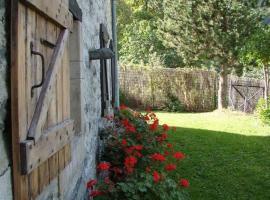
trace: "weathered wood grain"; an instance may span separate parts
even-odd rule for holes
[[[21,141],[21,145],[22,169],[21,169],[23,174],[28,174],[38,166],[64,147],[65,145],[69,143],[72,138],[74,134],[74,125],[72,120],[67,120],[59,124],[54,127],[49,128],[41,137],[36,143],[32,140],[26,140],[22,142]]]
[[[61,61],[65,48],[66,43],[68,38],[68,33],[69,35],[67,28],[60,33],[53,55],[46,75],[46,78],[42,87],[39,98],[29,130],[28,135],[27,134],[28,139],[33,139],[36,141],[39,139],[42,133],[42,127],[45,122],[47,114],[48,109],[52,98],[52,93],[53,87],[55,83],[56,78],[61,68]]]
[[[21,0],[22,3],[24,3],[34,9],[38,12],[45,17],[52,20],[53,22],[57,23],[63,27],[66,28],[70,28],[71,30],[73,23],[73,17],[71,13],[69,12],[68,3],[66,0],[62,1],[58,0]]]

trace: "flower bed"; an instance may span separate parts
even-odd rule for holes
[[[159,126],[159,121],[154,112],[148,111],[145,114],[134,112],[122,105],[119,111],[114,117],[106,117],[113,125],[106,130],[106,135],[105,150],[102,159],[104,161],[98,164],[97,168],[99,180],[90,180],[87,185],[89,193],[89,197],[101,200],[103,199],[118,200],[125,200],[129,199],[134,200],[181,200],[187,199],[187,193],[185,188],[189,187],[189,182],[181,175],[173,173],[179,165],[181,161],[185,158],[185,154],[181,152],[175,152],[172,144],[167,141],[169,134],[173,133],[174,129],[165,124]]]

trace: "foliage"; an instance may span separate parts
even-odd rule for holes
[[[183,62],[181,58],[175,53],[174,49],[164,47],[160,38],[158,38],[158,31],[157,22],[163,15],[161,10],[162,6],[162,1],[154,0],[143,1],[127,0],[120,0],[118,4],[118,22],[119,54],[122,62],[128,63],[130,62],[134,64],[149,64],[150,57],[156,57],[156,59],[161,60],[163,65],[167,67],[181,67]]]
[[[265,85],[264,95],[266,100],[268,99],[269,78],[270,74],[269,73],[270,56],[270,51],[269,47],[270,43],[270,30],[269,26],[264,25],[260,25],[262,26],[251,36],[242,49],[241,57],[243,62],[246,63],[250,64],[251,63],[260,67],[263,68],[264,79]]]
[[[241,58],[243,62],[250,64],[257,64],[257,66],[261,66],[265,64],[270,62],[270,47],[269,49],[270,43],[270,29],[268,26],[264,26],[262,25],[248,40],[241,50]]]
[[[241,63],[238,62],[238,56],[239,50],[244,43],[247,36],[251,34],[256,24],[259,24],[259,16],[257,10],[251,8],[236,0],[194,0],[196,1],[180,0],[174,1],[174,3],[170,0],[164,0],[164,18],[160,23],[161,27],[160,32],[164,42],[164,45],[176,49],[177,53],[184,58],[185,63],[200,66],[206,63],[211,64],[218,67],[223,66],[227,68],[238,67],[242,67]]]
[[[268,106],[267,108],[266,100],[262,98],[261,98],[258,103],[256,109],[258,115],[261,121],[266,124],[270,125],[270,109]],[[268,104],[270,104],[270,99],[268,99]]]
[[[184,106],[175,95],[171,94],[172,93],[167,93],[167,97],[168,101],[166,103],[165,101],[165,106],[164,110],[170,112],[184,112],[185,110]]]
[[[98,169],[101,179],[98,184],[96,180],[89,181],[88,186],[90,197],[97,197],[97,199],[125,200],[128,199],[138,200],[142,199],[149,200],[155,199],[166,200],[166,199],[175,200],[187,199],[187,195],[183,188],[189,186],[188,181],[173,173],[179,166],[180,162],[186,156],[181,152],[174,151],[173,146],[167,140],[169,133],[172,129],[165,124],[160,128],[158,119],[154,113],[149,111],[145,114],[131,112],[126,106],[121,106],[119,113],[114,117],[106,117],[111,121],[113,126],[108,128],[107,132],[107,136],[103,158],[104,162],[99,163]]]

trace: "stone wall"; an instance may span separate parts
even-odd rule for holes
[[[6,15],[5,2],[4,0],[0,0],[0,195],[0,200],[12,200],[11,169],[11,163],[10,142],[10,138],[9,131],[5,128],[7,128],[6,120],[7,122],[7,109],[8,91],[7,76],[8,72],[7,57],[6,58],[7,49],[6,42],[7,44],[6,22]]]
[[[90,178],[95,178],[96,172],[96,153],[99,146],[99,139],[98,134],[104,125],[101,115],[101,101],[100,78],[100,66],[99,61],[89,62],[89,50],[99,48],[99,39],[100,23],[104,23],[110,34],[112,29],[111,10],[111,0],[76,0],[83,12],[83,18],[80,35],[82,39],[81,48],[82,54],[81,59],[75,61],[71,60],[71,66],[78,68],[76,77],[71,77],[71,83],[73,78],[80,81],[77,95],[81,95],[77,98],[71,97],[71,101],[79,99],[80,109],[77,111],[81,117],[81,126],[71,145],[72,151],[72,161],[64,170],[59,177],[52,181],[37,199],[40,200],[55,200],[59,199],[68,200],[82,200],[87,198],[86,183]],[[6,136],[10,133],[4,129],[7,125],[6,120],[8,93],[7,78],[8,78],[7,67],[6,47],[5,26],[5,3],[10,1],[0,0],[0,154],[0,200],[12,200],[12,187],[11,168],[10,161],[12,160],[10,156],[11,149]],[[79,51],[73,47],[73,51]],[[108,112],[112,112],[111,107]],[[110,80],[110,72],[108,75]]]

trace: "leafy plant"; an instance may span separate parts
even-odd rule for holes
[[[260,120],[264,123],[270,125],[270,109],[267,105],[267,103],[265,99],[261,98],[258,103],[256,109],[258,115]],[[268,99],[268,106],[270,102],[270,99]]]
[[[174,129],[165,124],[159,127],[159,121],[154,112],[148,111],[144,114],[133,112],[125,106],[121,106],[119,111],[114,117],[110,116],[106,117],[113,125],[107,129],[107,135],[105,145],[105,152],[102,158],[103,162],[99,163],[97,169],[98,169],[99,181],[95,180],[90,180],[87,185],[89,192],[89,196],[101,200],[125,200],[129,199],[134,200],[150,200],[154,199],[159,200],[184,200],[188,198],[188,193],[182,189],[189,186],[189,182],[178,175],[172,174],[185,156],[182,152],[175,152],[172,144],[168,143],[167,139],[169,135]]]
[[[184,106],[176,96],[170,93],[167,94],[167,99],[168,99],[166,103],[165,104],[165,109],[163,110],[170,112],[184,112],[185,110]]]

